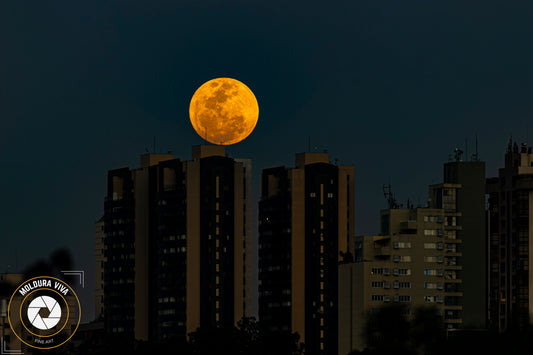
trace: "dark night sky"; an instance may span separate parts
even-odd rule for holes
[[[306,150],[309,136],[313,149],[329,151],[331,159],[356,166],[356,235],[378,233],[378,210],[386,207],[381,185],[390,181],[400,201],[426,202],[428,184],[440,182],[442,165],[456,146],[464,148],[466,137],[472,154],[475,134],[479,136],[480,157],[487,162],[487,175],[494,176],[502,163],[509,134],[524,142],[532,113],[533,5],[531,1],[382,1],[228,1],[3,1],[0,5],[0,163],[1,228],[0,271],[22,267],[64,245],[71,248],[78,268],[87,269],[89,287],[93,281],[94,222],[102,215],[107,170],[124,166],[137,167],[139,155],[152,146],[153,137],[157,136],[157,151],[172,151],[178,157],[189,160],[191,145],[203,143],[188,121],[188,105],[193,92],[208,79],[225,76],[241,80],[253,90],[260,104],[259,124],[248,139],[227,149],[231,157],[253,157],[255,197],[259,194],[260,171],[268,166],[293,165],[294,154]],[[92,313],[91,292],[81,294],[87,320]]]

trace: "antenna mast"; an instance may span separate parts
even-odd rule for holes
[[[473,159],[471,160],[475,161],[479,161],[478,143],[477,133],[476,132],[475,139],[475,152],[472,157]]]
[[[468,160],[468,140],[469,139],[465,138],[465,154],[466,158],[464,159]]]
[[[384,184],[383,185],[383,192],[386,199],[389,205],[389,208],[392,209],[396,209],[399,207],[392,191],[392,187],[390,183],[389,184],[388,186]]]

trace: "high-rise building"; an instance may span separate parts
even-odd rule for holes
[[[381,211],[381,231],[379,236],[365,236],[356,238],[356,262],[343,264],[339,266],[340,286],[339,353],[345,354],[353,350],[363,350],[366,345],[364,331],[367,315],[378,312],[385,305],[395,303],[405,305],[410,313],[418,306],[432,305],[440,309],[447,329],[456,329],[462,322],[462,309],[461,302],[462,294],[459,290],[461,267],[458,263],[458,252],[457,247],[461,242],[456,236],[456,231],[462,228],[456,224],[456,213],[452,216],[443,209],[431,208],[416,208],[412,209],[391,209]],[[453,203],[452,195],[448,202]]]
[[[488,227],[489,249],[489,319],[491,327],[504,331],[510,327],[525,325],[533,319],[533,171],[533,155],[526,143],[519,146],[510,139],[505,159],[505,167],[500,169],[498,177],[487,179],[487,192],[489,196]]]
[[[108,188],[103,219],[105,255],[104,268],[104,320],[107,331],[141,339],[163,339],[173,336],[184,336],[198,328],[216,325],[231,326],[250,313],[250,240],[251,226],[250,179],[251,161],[247,159],[234,159],[227,157],[223,146],[202,145],[193,147],[192,161],[182,161],[169,154],[148,154],[141,156],[141,167],[137,169],[122,168],[108,171]]]
[[[354,214],[354,167],[329,164],[328,153],[304,153],[296,155],[296,168],[277,167],[263,170],[261,197],[259,204],[259,319],[269,330],[285,330],[298,333],[305,344],[306,354],[336,354],[338,346],[338,265],[343,253],[353,256]]]
[[[457,225],[461,227],[456,229],[456,237],[460,241],[458,259],[458,263],[462,268],[460,272],[462,281],[458,286],[463,295],[461,299],[462,311],[462,321],[461,328],[476,329],[484,329],[487,324],[487,292],[488,288],[487,261],[486,214],[485,197],[485,163],[477,160],[477,153],[474,161],[463,161],[459,159],[444,164],[444,184],[430,186],[431,201],[430,207],[444,209],[445,217],[449,220],[455,218]],[[455,204],[446,202],[448,194],[455,194]],[[448,185],[458,187],[449,189]]]
[[[21,322],[15,320],[10,324],[8,320],[8,310],[10,298],[15,289],[25,281],[25,274],[15,273],[0,273],[0,339],[1,353],[9,354],[10,353],[21,353],[26,347],[14,333],[14,329],[18,334],[22,333],[23,326]],[[14,300],[19,303],[13,309],[20,307],[20,300]]]
[[[104,252],[104,224],[103,220],[100,220],[95,223],[95,296],[95,319],[103,318],[104,306],[104,265],[105,261]]]

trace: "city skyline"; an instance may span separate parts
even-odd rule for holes
[[[187,105],[196,87],[213,77],[228,76],[245,81],[257,95],[262,109],[257,127],[248,140],[227,149],[229,155],[253,158],[253,209],[256,216],[260,173],[265,167],[291,166],[295,152],[329,150],[331,158],[355,166],[356,210],[355,235],[376,234],[378,211],[387,206],[381,187],[390,182],[401,203],[427,201],[426,184],[440,181],[440,167],[457,146],[464,150],[465,137],[471,154],[477,132],[481,159],[487,162],[486,177],[494,177],[501,166],[509,134],[519,141],[528,140],[528,121],[532,116],[530,63],[533,58],[529,43],[533,28],[530,22],[533,6],[516,0],[494,7],[483,3],[481,12],[476,6],[445,4],[384,4],[340,2],[324,11],[320,2],[290,2],[281,8],[239,4],[173,4],[161,1],[147,9],[138,2],[126,7],[113,1],[106,6],[98,4],[3,4],[0,14],[5,54],[0,60],[2,73],[0,104],[0,148],[3,158],[3,175],[0,191],[5,202],[0,212],[7,222],[3,232],[2,271],[19,271],[58,247],[69,246],[77,266],[93,274],[93,254],[85,252],[94,248],[94,222],[101,218],[106,171],[122,166],[137,167],[136,156],[152,148],[155,135],[157,152],[173,151],[176,156],[190,156],[190,146],[202,143],[188,123]],[[80,295],[85,303],[91,304],[92,295]],[[257,224],[252,229],[257,246]]]

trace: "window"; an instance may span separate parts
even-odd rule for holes
[[[443,257],[441,256],[424,256],[424,262],[428,262],[441,263],[443,262]]]
[[[411,262],[411,256],[401,255],[394,255],[393,257],[393,261],[396,262]]]
[[[411,269],[403,268],[397,269],[395,268],[393,273],[395,277],[396,276],[406,276],[411,275]]]
[[[445,265],[448,266],[455,266],[457,263],[457,258],[455,257],[446,257],[446,261]]]
[[[427,276],[442,276],[443,271],[441,270],[443,269],[425,269],[424,271],[424,275]]]
[[[372,282],[371,283],[371,287],[374,288],[383,288],[384,282],[382,281],[374,281]]]
[[[424,216],[424,222],[441,223],[442,223],[442,216]]]
[[[448,243],[447,245],[446,243],[446,252],[450,252],[453,253],[457,252],[456,244],[452,244]]]
[[[394,248],[396,249],[411,248],[411,242],[394,242],[393,245]]]
[[[456,231],[454,230],[447,230],[446,233],[446,238],[449,239],[456,239]]]
[[[437,289],[442,290],[443,288],[443,284],[441,283],[430,282],[426,282],[425,284],[424,282],[424,288],[429,289]]]
[[[445,224],[447,226],[456,226],[456,217],[446,217]]]
[[[437,247],[437,243],[424,243],[424,249],[436,249]]]
[[[390,274],[390,270],[387,268],[372,268],[371,270],[371,274],[374,275],[388,275]]]

